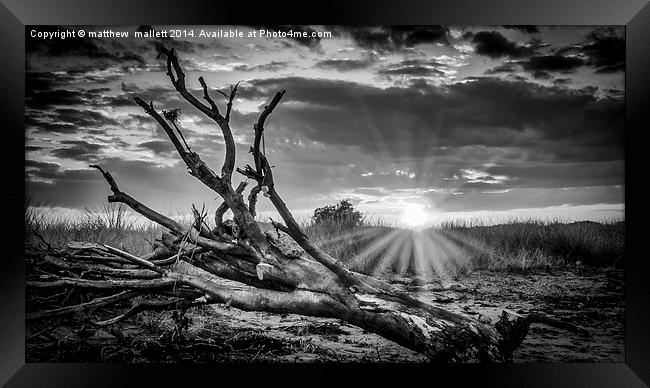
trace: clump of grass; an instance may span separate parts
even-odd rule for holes
[[[469,251],[478,258],[487,253],[493,253],[490,257],[493,261],[501,261],[505,267],[511,266],[524,268],[554,266],[562,264],[571,264],[580,261],[587,265],[600,266],[623,265],[625,230],[624,222],[610,223],[599,223],[588,221],[570,223],[529,221],[489,226],[467,226],[460,224],[449,224],[442,227],[442,231],[450,240]],[[488,268],[495,263],[485,262],[485,257],[477,263]],[[515,265],[518,261],[522,265]]]
[[[99,208],[93,209],[86,209],[85,213],[75,218],[69,219],[50,219],[44,209],[28,204],[25,209],[25,242],[39,244],[46,243],[56,249],[64,248],[70,241],[81,241],[96,242],[114,246],[125,250],[136,255],[143,255],[151,252],[155,240],[162,232],[162,227],[152,224],[137,224],[133,221],[134,213],[123,205],[110,203]]]

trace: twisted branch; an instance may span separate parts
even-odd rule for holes
[[[234,139],[228,121],[220,113],[216,105],[209,95],[207,85],[202,77],[199,78],[204,94],[204,98],[211,106],[207,106],[194,97],[187,89],[185,83],[185,75],[180,65],[174,49],[169,50],[161,46],[159,56],[164,54],[167,58],[167,65],[168,71],[167,73],[175,88],[183,97],[187,101],[217,123],[222,132],[226,146],[226,152],[224,162],[222,169],[221,178],[229,182],[235,165],[235,157],[236,149]],[[174,69],[176,75],[175,77],[172,68]],[[229,107],[228,113],[231,111]],[[234,98],[234,93],[231,97]]]

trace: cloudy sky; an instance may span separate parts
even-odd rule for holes
[[[451,218],[548,217],[566,219],[622,219],[624,207],[624,28],[499,26],[479,27],[395,27],[284,26],[280,29],[331,33],[330,37],[301,39],[285,38],[198,38],[199,31],[239,30],[246,33],[274,27],[185,27],[153,26],[156,30],[193,29],[195,38],[132,38],[135,30],[148,31],[149,26],[112,27],[130,33],[130,38],[76,38],[44,40],[26,37],[26,188],[31,197],[54,212],[100,206],[111,192],[97,171],[87,167],[98,163],[113,174],[122,190],[163,213],[188,211],[192,203],[214,208],[219,204],[215,194],[190,177],[162,129],[133,102],[134,96],[153,101],[157,109],[181,108],[181,130],[190,144],[216,171],[220,169],[225,147],[218,128],[180,98],[165,75],[164,61],[155,57],[157,44],[176,48],[186,73],[188,86],[200,98],[198,77],[202,75],[211,88],[226,91],[231,84],[242,80],[230,123],[238,144],[237,167],[251,163],[248,150],[253,138],[252,126],[264,105],[281,88],[288,92],[266,124],[266,155],[275,167],[276,187],[297,217],[308,217],[315,208],[346,198],[370,216],[394,222],[434,222]],[[258,208],[268,215],[273,207],[262,197]],[[38,31],[57,31],[64,27],[33,27]],[[104,31],[105,27],[82,27],[86,30]]]

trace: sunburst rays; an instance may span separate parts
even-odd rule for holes
[[[420,231],[404,229],[370,228],[370,230],[363,230],[344,233],[328,240],[331,244],[346,239],[354,239],[360,250],[351,256],[347,263],[352,269],[361,270],[374,276],[380,276],[389,272],[402,276],[414,276],[429,280],[438,277],[446,277],[459,267],[469,265],[473,252],[479,251],[486,254],[492,251],[490,247],[478,240],[450,231],[432,228]]]

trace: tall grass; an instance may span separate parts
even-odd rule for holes
[[[500,257],[522,257],[528,255],[533,263],[546,261],[550,264],[560,263],[571,264],[579,261],[586,265],[602,266],[623,265],[625,238],[625,222],[607,223],[599,223],[588,221],[568,223],[527,221],[490,226],[478,226],[470,227],[460,224],[449,223],[441,228],[443,233],[451,240],[478,258],[478,266],[487,266],[485,252],[478,247],[488,247],[488,251],[496,252]]]
[[[55,249],[64,248],[70,241],[81,241],[96,242],[114,246],[125,250],[135,255],[143,255],[151,252],[155,239],[160,237],[163,228],[157,225],[136,223],[132,221],[134,217],[132,211],[122,204],[110,203],[96,209],[86,209],[84,214],[72,219],[54,219],[48,218],[46,213],[35,206],[26,205],[25,212],[25,239],[27,243],[42,243],[40,236]]]
[[[567,223],[532,221],[517,221],[493,226],[477,225],[470,222],[446,222],[438,227],[420,232],[428,236],[435,235],[428,247],[439,252],[425,251],[425,259],[444,256],[444,270],[453,275],[463,274],[476,269],[525,271],[533,269],[573,266],[578,262],[591,266],[622,266],[624,257],[625,222],[610,223],[582,222]],[[392,241],[378,249],[372,244],[398,228],[380,223],[376,225],[364,225],[351,228],[331,223],[321,225],[312,223],[304,225],[306,233],[328,253],[346,263],[351,269],[365,273],[377,273],[377,261],[386,260],[385,255],[391,248]],[[417,275],[414,254],[411,249],[403,275]],[[403,231],[398,234],[409,240],[417,232]],[[394,271],[400,265],[389,265],[385,270]],[[393,249],[393,253],[400,251]]]
[[[607,223],[583,222],[568,223],[529,221],[516,221],[511,223],[490,226],[476,225],[470,222],[449,222],[421,233],[435,235],[434,243],[427,246],[424,253],[426,259],[445,254],[445,271],[457,274],[463,274],[475,269],[517,270],[522,271],[538,268],[549,268],[573,265],[580,260],[584,265],[601,266],[622,266],[624,257],[625,222]],[[115,246],[136,255],[144,255],[151,251],[155,239],[160,237],[164,228],[153,224],[134,223],[132,211],[121,204],[109,204],[97,209],[90,209],[82,216],[72,219],[48,219],[36,206],[25,204],[25,238],[27,242],[41,243],[39,235],[55,248],[62,248],[72,241],[93,241]],[[380,220],[374,220],[360,225],[352,225],[342,222],[306,223],[302,225],[307,235],[327,252],[348,265],[353,270],[376,275],[384,271],[398,272],[402,275],[418,275],[412,250],[405,250],[410,257],[399,259],[407,262],[405,267],[398,259],[405,252],[394,247],[413,237],[416,232],[401,229]]]
[[[317,223],[310,222],[303,223],[302,227],[306,234],[317,244],[329,254],[346,262],[355,257],[359,257],[373,241],[382,237],[394,230],[395,228],[381,221],[377,221],[372,224],[365,223],[360,225],[352,225],[346,222],[330,221],[329,222]]]

